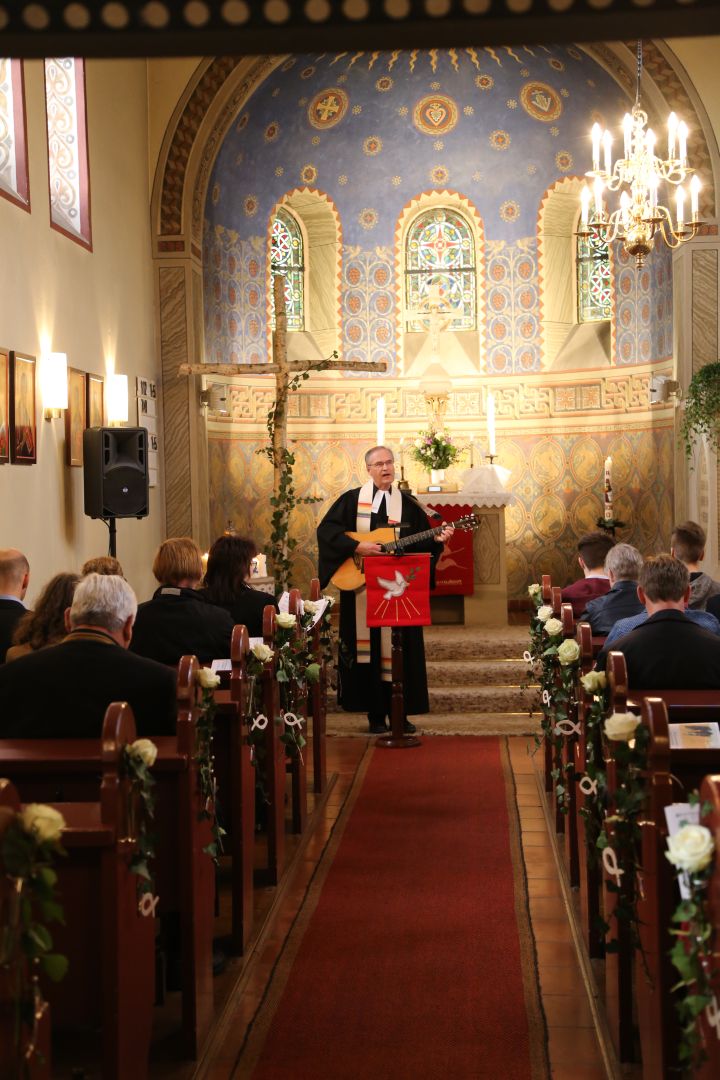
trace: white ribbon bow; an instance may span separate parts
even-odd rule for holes
[[[572,721],[568,718],[564,718],[558,722],[555,727],[555,735],[565,735],[569,736],[575,734],[580,734],[580,724]]]
[[[585,796],[593,796],[597,794],[598,788],[598,781],[587,776],[583,776],[579,783],[579,787]]]
[[[265,730],[268,723],[268,719],[266,715],[260,712],[252,721],[250,730],[253,731],[257,729],[260,730]]]
[[[602,852],[602,859],[603,867],[608,876],[614,878],[617,886],[619,887],[621,883],[621,877],[625,872],[619,865],[615,850],[611,847],[605,847]]]

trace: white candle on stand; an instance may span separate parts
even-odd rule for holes
[[[612,459],[609,455],[605,460],[605,482],[606,486],[611,486],[611,479]]]
[[[489,455],[495,456],[496,452],[495,429],[495,407],[494,394],[488,390],[487,399],[487,426],[489,449]]]
[[[384,444],[385,434],[385,400],[384,395],[380,395],[377,402],[376,413],[376,443],[379,447]]]
[[[474,468],[474,434],[470,434],[469,440],[470,460],[470,468]]]
[[[609,455],[605,460],[605,475],[604,498],[604,519],[609,522],[613,517],[612,502],[612,490],[611,479],[612,459]]]

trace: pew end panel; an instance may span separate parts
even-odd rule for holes
[[[709,916],[714,928],[712,946],[714,954],[711,982],[715,995],[715,1002],[709,1014],[707,1008],[699,1019],[699,1034],[706,1059],[696,1073],[694,1080],[716,1080],[720,1075],[720,992],[720,769],[716,769],[714,775],[706,776],[700,788],[701,807],[707,805],[709,809],[703,820],[713,835],[715,846],[714,866],[709,886],[707,900]]]

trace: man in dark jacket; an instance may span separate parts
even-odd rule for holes
[[[631,689],[641,690],[664,689],[720,689],[720,638],[692,622],[684,612],[690,593],[689,574],[684,564],[670,555],[662,554],[647,559],[640,573],[638,592],[648,611],[648,620],[612,644],[610,650],[624,653],[628,670],[628,682]],[[608,648],[604,648],[597,657],[597,670],[606,670]]]
[[[71,608],[66,613],[67,636],[58,644],[35,652],[0,667],[0,738],[100,738],[106,707],[114,701],[127,701],[133,709],[139,736],[174,734],[176,722],[176,675],[170,668],[127,652],[138,603],[133,591],[123,578],[92,573],[84,578],[76,588]]]
[[[4,664],[6,653],[12,642],[12,637],[17,623],[26,611],[23,601],[27,591],[29,580],[29,564],[27,558],[17,549],[0,550],[0,664]]]
[[[581,618],[590,622],[594,635],[607,635],[618,620],[639,614],[644,611],[644,606],[638,597],[637,582],[643,562],[640,552],[631,545],[622,543],[616,545],[609,550],[605,559],[605,568],[611,588],[608,593],[588,602],[586,609]]]

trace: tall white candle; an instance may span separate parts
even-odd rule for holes
[[[601,128],[598,123],[595,123],[592,128],[591,132],[592,144],[592,167],[595,172],[599,171],[600,149],[602,134]]]
[[[385,434],[385,397],[381,394],[378,399],[376,410],[376,444],[380,446],[384,444]]]
[[[608,456],[605,460],[604,471],[605,469],[605,483],[607,487],[611,487],[611,479],[612,461],[612,457]]]
[[[604,520],[609,521],[613,520],[612,499],[612,459],[609,455],[605,460],[604,511]]]
[[[494,394],[488,390],[487,399],[487,426],[489,450],[489,454],[493,456],[496,454],[495,425],[495,407]]]

